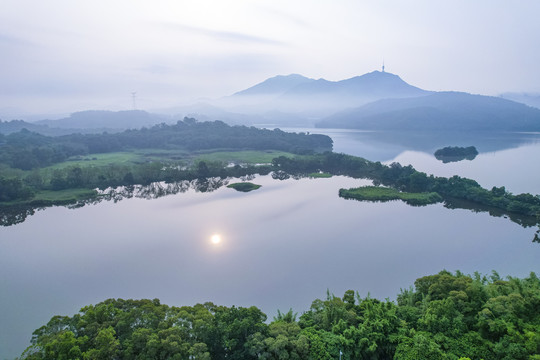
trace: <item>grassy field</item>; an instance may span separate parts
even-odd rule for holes
[[[392,188],[373,186],[367,186],[363,187],[347,189],[339,189],[339,196],[345,198],[350,198],[358,200],[371,201],[382,201],[401,200],[410,205],[425,205],[440,202],[444,199],[438,194],[433,192],[429,193],[413,193],[401,192]]]
[[[202,154],[194,155],[192,160],[196,161],[217,162],[227,163],[231,162],[235,163],[256,164],[262,164],[271,163],[272,159],[281,156],[292,157],[299,156],[294,154],[280,151],[267,150],[269,151],[221,151]]]
[[[79,188],[77,189],[69,189],[53,191],[54,190],[44,190],[36,191],[34,196],[30,199],[17,201],[0,202],[0,207],[5,206],[23,206],[27,205],[36,206],[49,206],[54,204],[58,205],[62,205],[75,203],[80,200],[85,200],[93,198],[98,194],[96,190],[90,189]]]
[[[328,173],[321,173],[317,172],[319,173],[310,173],[308,176],[312,178],[331,178],[332,176],[332,174]]]
[[[125,165],[138,164],[153,161],[190,163],[199,161],[228,163],[230,162],[251,164],[270,163],[274,157],[285,156],[289,157],[298,156],[291,153],[276,151],[219,151],[190,153],[186,151],[154,149],[146,149],[130,152],[119,152],[99,154],[93,154],[71,158],[66,161],[44,168],[47,170],[62,169],[67,167],[76,166],[83,167],[94,166],[99,167],[114,164]]]
[[[44,169],[49,170],[62,169],[67,167],[76,166],[81,167],[94,166],[98,167],[101,166],[105,166],[111,164],[119,164],[134,163],[139,159],[139,155],[134,153],[126,152],[115,152],[117,153],[94,154],[83,156],[71,158],[66,161],[43,168]]]
[[[37,192],[35,196],[32,200],[35,201],[63,201],[87,199],[93,197],[98,193],[94,190],[86,189],[67,189],[65,190],[53,191],[45,190]]]
[[[233,183],[226,186],[229,188],[232,188],[238,191],[243,192],[247,192],[259,189],[262,185],[254,184],[250,182],[241,182],[237,183]]]
[[[146,149],[144,150],[138,150],[131,152],[118,152],[98,154],[92,154],[84,156],[80,156],[71,158],[66,161],[44,168],[52,170],[73,166],[85,167],[92,166],[100,167],[114,164],[125,165],[138,164],[151,161],[162,161],[167,162],[172,161],[176,161],[187,158],[189,154],[185,152],[168,150],[154,149]]]

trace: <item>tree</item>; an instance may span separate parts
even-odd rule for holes
[[[23,200],[28,199],[34,196],[34,193],[29,187],[25,186],[21,180],[17,178],[5,178],[0,176],[0,202],[5,202],[22,199]]]
[[[115,337],[116,333],[112,326],[100,330],[97,335],[93,342],[93,348],[84,353],[84,359],[99,360],[104,360],[115,359],[119,352],[120,344],[119,340]]]
[[[440,347],[433,339],[429,333],[422,332],[418,332],[411,338],[405,338],[398,344],[394,358],[394,360],[444,360],[448,358],[442,351]]]

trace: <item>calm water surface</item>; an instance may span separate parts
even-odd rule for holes
[[[488,273],[495,269],[502,275],[525,277],[532,271],[540,272],[540,244],[531,242],[536,229],[522,227],[508,220],[466,210],[450,210],[439,204],[422,207],[410,207],[400,202],[370,203],[342,199],[337,196],[339,188],[366,185],[368,181],[337,177],[326,179],[276,180],[264,175],[252,181],[264,186],[255,192],[243,193],[223,187],[211,193],[187,192],[151,200],[136,198],[87,206],[74,210],[58,207],[37,212],[23,223],[0,229],[0,358],[14,358],[27,346],[32,331],[46,322],[55,314],[72,315],[85,305],[111,298],[158,298],[168,305],[192,305],[198,302],[212,301],[222,305],[258,306],[271,317],[278,310],[307,310],[312,300],[324,297],[327,289],[340,297],[347,289],[358,290],[363,297],[368,293],[377,298],[395,298],[400,288],[412,285],[415,279],[444,269]],[[409,162],[418,169],[446,176],[456,173],[477,179],[483,186],[504,185],[512,191],[540,192],[539,169],[533,165],[540,154],[540,146],[532,140],[516,147],[481,153],[475,160],[449,164],[440,163],[424,150],[411,147],[402,151],[377,139],[370,143],[356,133],[348,137],[346,133],[334,136],[336,150],[359,155],[358,149],[382,147],[375,160]],[[220,234],[223,240],[218,246],[210,242],[212,234]]]
[[[476,180],[484,187],[504,186],[513,193],[529,192],[535,194],[540,194],[540,167],[537,162],[540,157],[540,133],[406,133],[372,132],[359,130],[333,129],[290,128],[285,130],[289,131],[319,133],[331,136],[334,141],[334,151],[360,156],[373,161],[380,161],[387,164],[398,162],[404,165],[411,165],[420,171],[439,176],[449,177],[454,175],[458,175]],[[433,154],[436,150],[448,146],[475,146],[480,154],[472,161],[467,160],[445,164],[435,158]]]

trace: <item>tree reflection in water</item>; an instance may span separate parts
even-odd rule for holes
[[[100,190],[95,198],[59,204],[44,204],[4,206],[0,207],[0,226],[10,226],[24,222],[26,218],[33,215],[38,211],[54,206],[64,206],[70,209],[74,209],[89,205],[94,205],[104,201],[111,201],[116,202],[131,198],[154,199],[186,192],[191,189],[203,193],[212,192],[228,184],[232,178],[212,177],[214,178],[202,178],[169,183],[161,182],[155,182],[148,185],[133,185]],[[482,205],[469,201],[457,199],[445,199],[444,206],[449,209],[465,209],[477,213],[487,212],[491,216],[505,218],[525,228],[538,226],[539,221],[536,217],[506,212],[498,208]],[[282,181],[292,178],[296,180],[310,176],[296,174],[292,175],[280,170],[271,173],[272,179]],[[243,181],[249,181],[254,179],[256,175],[246,175],[239,179]],[[533,242],[540,243],[540,226],[534,237]]]
[[[149,199],[155,199],[166,196],[186,192],[190,189],[194,189],[197,192],[212,192],[229,183],[229,179],[217,178],[203,178],[192,180],[187,180],[171,183],[159,182],[155,182],[148,185],[133,185],[114,188],[108,188],[104,190],[98,190],[98,195],[90,199],[67,202],[59,204],[47,203],[49,204],[39,204],[4,206],[0,207],[0,226],[10,226],[24,222],[28,216],[32,216],[38,211],[54,206],[64,206],[70,209],[74,209],[82,207],[86,205],[94,205],[104,201],[112,201],[115,203],[124,199],[136,198]],[[254,178],[247,175],[246,180]]]

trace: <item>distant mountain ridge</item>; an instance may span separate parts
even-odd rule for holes
[[[59,136],[77,133],[86,134],[92,134],[105,132],[112,133],[123,131],[123,129],[115,128],[93,128],[55,127],[50,127],[44,124],[38,124],[29,122],[22,120],[12,120],[10,121],[0,121],[0,134],[8,135],[12,133],[18,132],[24,129],[36,133],[47,136]]]
[[[240,96],[263,95],[280,95],[297,86],[315,81],[314,79],[311,79],[298,74],[292,74],[288,75],[279,75],[275,76],[244,90],[235,93],[231,96]]]
[[[167,121],[166,117],[162,115],[152,114],[142,110],[109,111],[103,110],[88,110],[73,113],[67,118],[55,120],[41,120],[34,122],[36,124],[59,128],[76,128],[93,129],[98,128],[121,129],[137,129],[142,127],[155,125]]]
[[[540,110],[522,104],[496,97],[477,95],[459,92],[438,92],[422,97],[399,99],[384,99],[359,107],[340,112],[326,118],[316,124],[317,127],[336,128],[349,128],[371,130],[446,130],[458,131],[463,130],[486,131],[540,131]]]
[[[536,108],[540,109],[540,93],[505,93],[500,95],[501,98],[508,99],[513,101],[522,103]]]
[[[323,79],[314,80],[297,74],[293,74],[286,76],[277,76],[266,80],[247,89],[238,92],[226,98],[220,105],[234,107],[236,111],[243,109],[254,112],[270,112],[275,111],[309,117],[323,117],[347,108],[359,106],[369,102],[386,98],[396,98],[420,96],[429,94],[430,92],[410,85],[394,74],[378,71],[373,72],[340,81],[331,81]]]
[[[171,123],[184,116],[194,117],[202,121],[220,120],[230,124],[260,125],[267,127],[327,127],[375,130],[465,130],[540,131],[540,110],[500,97],[493,97],[456,92],[435,92],[422,89],[407,83],[398,75],[382,71],[373,71],[362,75],[338,81],[330,81],[322,78],[317,80],[296,74],[274,76],[243,90],[222,98],[163,110],[161,115],[140,110],[120,111],[81,111],[59,120],[41,120],[29,125],[14,122],[0,124],[0,132],[11,132],[24,126],[30,130],[46,134],[77,131],[86,132],[118,131],[152,126],[161,123]],[[536,96],[507,94],[512,100],[525,99],[530,105],[537,100]]]
[[[128,129],[139,129],[143,127],[150,127],[162,123],[171,123],[175,120],[168,116],[150,113],[140,110],[115,111],[95,110],[89,110],[72,113],[69,117],[53,120],[46,119],[33,122],[29,122],[21,120],[0,121],[0,134],[9,134],[24,129],[44,135],[51,136],[58,136],[76,133],[81,133],[86,134],[107,132],[112,133],[119,132]]]
[[[285,96],[311,95],[319,95],[338,94],[342,96],[374,98],[405,97],[426,95],[430,92],[408,84],[397,75],[386,72],[374,71],[366,74],[339,81],[330,81],[323,79],[300,84],[285,93]]]

